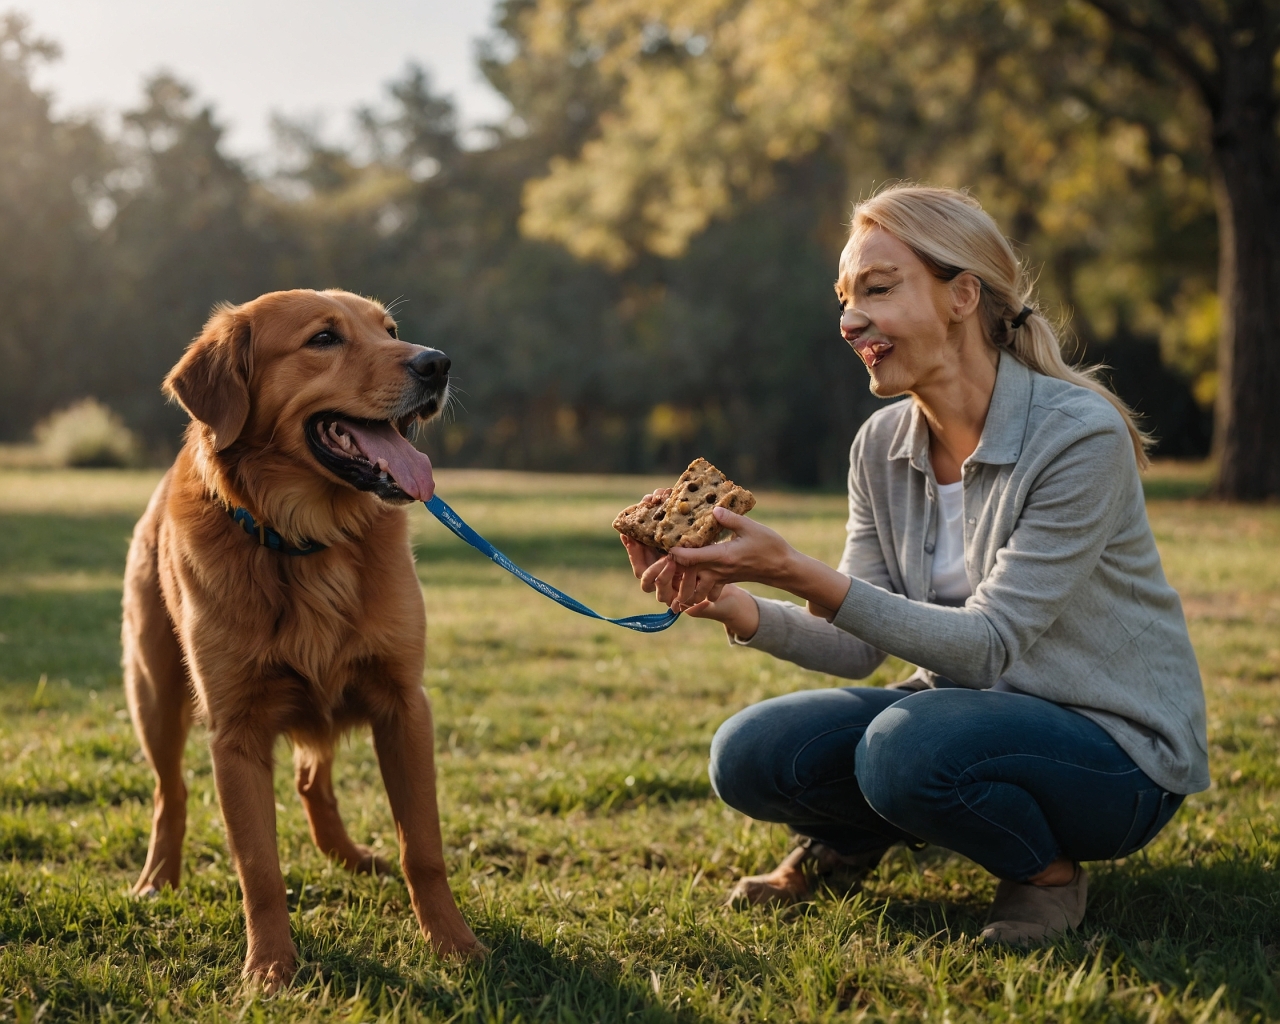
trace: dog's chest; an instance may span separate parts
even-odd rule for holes
[[[353,663],[367,658],[378,645],[378,630],[365,613],[368,601],[357,573],[349,571],[296,579],[285,590],[281,619],[275,638],[279,656],[297,670],[300,675],[314,686],[336,698],[345,684]]]

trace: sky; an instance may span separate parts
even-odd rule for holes
[[[489,30],[494,0],[112,0],[15,0],[5,7],[27,14],[36,35],[54,40],[62,49],[62,58],[39,73],[36,84],[54,95],[57,112],[98,111],[109,124],[120,111],[138,105],[144,78],[165,69],[194,87],[198,97],[212,104],[227,133],[227,150],[242,156],[260,156],[270,148],[269,118],[272,112],[320,121],[324,136],[337,140],[350,132],[350,112],[358,105],[379,102],[386,82],[398,76],[412,59],[430,71],[434,89],[453,96],[466,127],[501,119],[505,101],[485,83],[475,65],[475,40]]]

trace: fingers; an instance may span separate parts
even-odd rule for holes
[[[752,527],[756,525],[754,521],[745,516],[737,514],[726,508],[718,506],[713,509],[713,515],[722,526],[736,533],[749,532]]]
[[[659,574],[666,569],[669,563],[669,558],[658,558],[644,569],[640,576],[642,590],[647,593],[653,593],[656,587],[656,580]]]
[[[678,590],[686,574],[676,563],[666,560],[665,568],[655,578],[655,583],[658,600],[670,606],[675,599]]]
[[[661,553],[652,548],[624,535],[619,535],[626,550],[633,573],[637,579],[641,578],[646,570],[661,557]]]
[[[675,588],[674,601],[676,610],[683,611],[705,600],[717,581],[715,577],[705,573],[700,573],[693,571],[685,571]]]
[[[699,603],[688,608],[684,609],[683,613],[695,618],[715,618],[713,606],[714,602],[710,600],[706,600]]]
[[[668,558],[664,557],[659,559],[646,569],[641,578],[642,589],[647,593],[657,593],[658,599],[664,603],[669,604],[673,598],[684,572],[682,568]]]

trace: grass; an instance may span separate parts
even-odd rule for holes
[[[125,894],[145,857],[152,779],[138,755],[120,688],[117,605],[128,533],[156,478],[143,472],[0,470],[0,1019],[23,1021],[622,1021],[678,1022],[876,1020],[1230,1021],[1280,1018],[1280,892],[1275,811],[1280,789],[1280,507],[1239,508],[1188,500],[1203,472],[1156,470],[1149,511],[1169,576],[1184,596],[1209,696],[1213,789],[1191,798],[1150,848],[1126,861],[1092,865],[1093,899],[1081,932],[1038,952],[989,951],[975,944],[994,880],[971,862],[937,849],[893,852],[861,893],[782,911],[725,911],[720,900],[735,876],[769,867],[789,847],[786,832],[731,813],[710,794],[704,760],[715,727],[737,709],[768,696],[834,681],[751,652],[730,652],[716,626],[687,620],[658,636],[640,636],[580,618],[551,605],[463,546],[419,509],[412,513],[430,622],[426,685],[435,706],[445,840],[455,894],[492,954],[482,965],[438,963],[425,949],[399,878],[354,878],[330,866],[311,846],[281,744],[277,779],[281,854],[303,967],[293,988],[269,1000],[241,990],[238,974],[246,943],[238,892],[216,807],[204,734],[194,731],[186,764],[192,800],[182,889],[148,901]],[[630,578],[608,522],[616,509],[648,488],[646,480],[441,472],[441,494],[501,548],[583,600],[614,615],[651,609]],[[353,735],[338,759],[338,792],[353,835],[391,853],[396,840],[367,732]],[[806,551],[834,561],[841,543],[844,502],[837,496],[762,494],[757,513]],[[872,680],[881,684],[908,671],[892,662]]]

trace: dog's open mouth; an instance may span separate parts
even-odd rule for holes
[[[358,489],[371,492],[388,502],[428,501],[435,492],[431,461],[402,435],[399,423],[353,418],[336,412],[324,412],[312,417],[307,425],[306,436],[313,455],[328,470]]]

